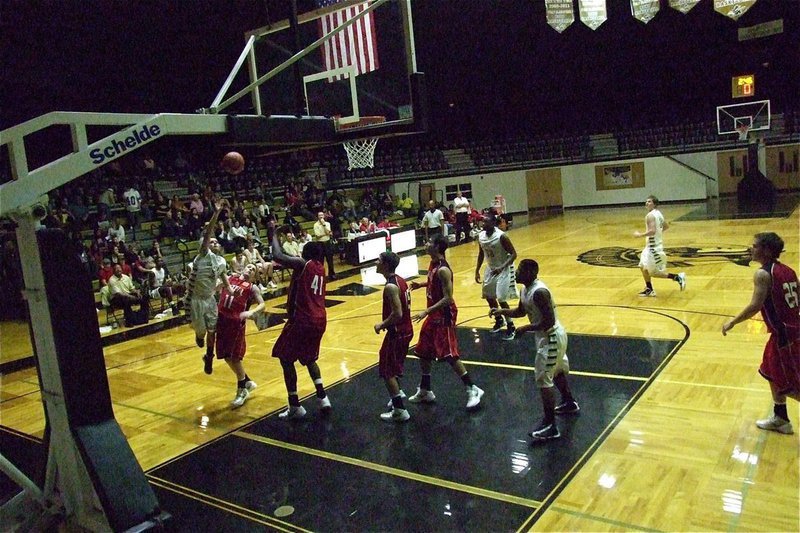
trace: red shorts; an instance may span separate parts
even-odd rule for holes
[[[315,361],[319,358],[320,343],[326,329],[307,325],[289,322],[284,327],[273,349],[272,356],[278,358],[283,361],[292,363],[298,361],[304,366]]]
[[[379,374],[382,379],[387,379],[395,377],[400,377],[403,375],[404,363],[408,350],[409,345],[414,335],[394,336],[387,334],[384,338],[379,354]]]
[[[225,359],[229,357],[235,360],[239,361],[243,360],[246,350],[245,322],[238,319],[230,318],[220,314],[217,321],[217,325],[215,343],[216,355],[218,359]]]
[[[446,325],[429,320],[425,320],[421,328],[418,341],[415,348],[416,355],[422,359],[429,360],[438,360],[450,357],[457,359],[459,358],[458,347],[455,331],[455,326],[451,325]]]
[[[800,392],[800,341],[796,340],[787,346],[779,347],[776,336],[771,335],[766,345],[759,370],[759,373],[769,381],[773,383],[780,394],[790,394]]]

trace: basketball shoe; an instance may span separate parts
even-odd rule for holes
[[[431,403],[435,402],[436,396],[432,391],[419,388],[415,394],[408,398],[409,401],[413,403]]]
[[[410,415],[406,409],[392,409],[392,410],[381,414],[380,416],[381,420],[388,422],[405,422],[410,419]]]
[[[295,406],[289,405],[287,409],[283,412],[278,415],[278,419],[285,420],[300,419],[304,417],[306,413],[305,407],[301,406]]]
[[[761,429],[773,431],[784,434],[793,434],[793,428],[791,422],[783,419],[775,415],[773,415],[769,418],[756,421],[756,425]]]

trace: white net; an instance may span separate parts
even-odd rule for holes
[[[379,138],[375,137],[372,138],[348,140],[343,142],[348,158],[348,170],[359,168],[374,168],[374,152]]]

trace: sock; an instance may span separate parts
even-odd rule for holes
[[[786,403],[780,404],[775,403],[774,406],[774,412],[775,416],[779,417],[784,420],[788,421],[789,419],[787,411]]]
[[[676,274],[668,273],[668,278],[671,280],[677,281],[677,279],[678,279]]]
[[[469,376],[468,372],[466,372],[461,376],[460,377],[465,386],[469,387],[473,386],[473,383],[470,376]]]
[[[402,397],[398,394],[397,396],[392,397],[392,404],[394,409],[398,409],[400,410],[404,409],[404,405]]]
[[[429,374],[422,374],[421,379],[420,385],[420,389],[431,391],[431,375]]]
[[[245,388],[245,385],[247,381],[247,378],[245,378],[245,379],[237,381],[237,387],[241,389],[241,388]]]
[[[288,402],[290,406],[299,407],[300,405],[299,399],[296,391],[290,391],[288,394]]]
[[[316,393],[317,397],[321,399],[326,397],[326,393],[323,384],[322,378],[318,378],[314,380],[316,391]]]
[[[651,281],[647,281],[649,282],[646,282],[646,288],[650,290],[653,290],[652,282]]]
[[[250,375],[245,374],[244,380],[245,382],[250,381],[252,381],[250,377],[248,376]]]

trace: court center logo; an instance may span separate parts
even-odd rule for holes
[[[687,247],[677,247],[665,248],[669,266],[676,268],[701,265],[722,262],[731,262],[738,265],[748,267],[751,257],[747,247],[730,245],[732,246]],[[581,253],[576,260],[594,266],[630,268],[638,268],[641,250],[623,247],[604,247]]]

